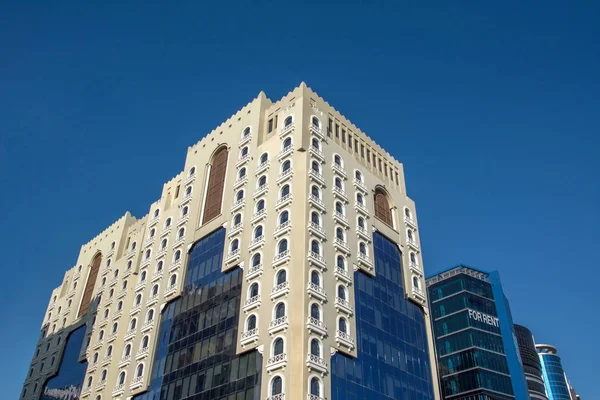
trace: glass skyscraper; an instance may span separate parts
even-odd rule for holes
[[[547,395],[549,400],[571,400],[571,393],[562,364],[560,357],[555,347],[547,344],[540,344],[536,346],[541,364]]]
[[[533,336],[530,330],[524,326],[515,324],[514,327],[520,354],[531,399],[534,400],[547,400],[546,392],[542,372],[542,367],[537,353]]]
[[[433,329],[442,397],[449,400],[489,400],[530,399],[516,342],[512,319],[507,299],[504,295],[498,274],[494,272],[488,273],[463,265],[459,265],[427,279],[427,287],[430,303]]]

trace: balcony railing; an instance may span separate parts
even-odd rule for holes
[[[251,223],[254,224],[258,222],[263,219],[266,215],[266,209],[262,209],[254,213],[251,219]]]
[[[325,231],[323,229],[320,225],[316,223],[311,221],[308,226],[308,230],[310,234],[317,236],[322,239],[325,239],[326,237]]]
[[[307,292],[310,298],[311,297],[316,298],[320,300],[322,304],[327,298],[325,291],[322,287],[312,282],[309,282],[307,288]]]
[[[404,219],[406,225],[414,229],[417,229],[417,226],[415,221],[411,218],[407,216],[405,216]]]
[[[280,138],[283,138],[292,132],[295,128],[294,122],[283,127],[282,128],[280,134],[279,133]]]
[[[341,251],[347,254],[348,256],[350,253],[350,249],[347,243],[343,240],[339,238],[336,238],[334,242],[334,247],[340,251]]]
[[[265,183],[260,186],[254,191],[253,198],[256,198],[267,192],[268,188],[268,185],[269,184]]]
[[[289,249],[285,251],[280,253],[275,256],[273,262],[273,267],[276,267],[290,260],[290,254]]]
[[[334,216],[334,220],[343,225],[347,228],[350,226],[347,218],[345,215],[338,211],[335,211]]]
[[[351,278],[349,273],[344,269],[340,267],[336,266],[335,270],[334,268],[334,273],[336,280],[342,280],[346,282],[347,283],[351,283]]]
[[[267,397],[267,399],[265,400],[285,400],[285,394],[283,393],[279,394],[278,394]]]
[[[125,384],[117,384],[114,388],[112,394],[113,397],[116,397],[122,394],[123,394],[124,390]]]
[[[196,176],[196,173],[192,173],[194,174],[189,175],[186,179],[184,183],[184,185],[187,185],[191,183],[195,180]]]
[[[323,257],[319,254],[311,250],[311,251],[308,252],[308,261],[310,264],[314,264],[322,269],[326,269],[326,263],[324,257]]]
[[[176,292],[177,284],[171,284],[165,291],[165,296],[170,296],[174,294]]]
[[[280,184],[291,178],[293,175],[293,170],[291,167],[281,173],[278,177],[276,181],[277,184]]]
[[[354,347],[354,341],[353,339],[348,333],[337,330],[336,333],[336,339],[335,337],[336,342],[345,346],[351,349],[355,348]]]
[[[352,315],[353,313],[353,309],[351,304],[346,300],[339,297],[336,297],[335,302],[335,306],[338,311],[341,311],[346,313],[347,314]]]
[[[317,208],[323,212],[324,212],[326,208],[324,202],[318,197],[312,194],[309,197],[309,203]]]
[[[263,245],[265,241],[265,239],[264,235],[261,235],[261,236],[254,238],[250,243],[248,248],[250,252],[251,251],[252,251],[259,247]]]
[[[347,175],[345,170],[342,166],[335,163],[333,163],[332,166],[334,173],[344,178],[345,179],[347,179]]]
[[[294,146],[290,145],[288,146],[287,146],[280,151],[278,155],[278,160],[280,160],[291,154],[292,154],[293,148],[293,147]]]
[[[260,295],[258,295],[250,298],[246,300],[243,307],[243,311],[246,312],[246,313],[255,308],[260,307],[261,303],[261,299]]]
[[[255,174],[257,174],[257,175],[265,170],[270,167],[270,163],[268,160],[258,165],[256,169]]]
[[[357,229],[357,234],[365,240],[367,240],[369,243],[371,240],[371,238],[368,231],[363,227],[359,226],[357,226],[356,231]]]
[[[152,329],[154,325],[154,320],[150,320],[150,321],[145,322],[142,327],[141,331],[144,332],[148,331]]]
[[[241,166],[244,164],[249,161],[250,157],[247,153],[246,155],[238,159],[238,160],[236,164],[236,168],[240,167]]]
[[[310,179],[314,181],[324,187],[325,185],[325,181],[323,176],[318,172],[313,169],[310,169],[309,174]]]
[[[257,264],[259,265],[251,266],[248,270],[248,271],[246,275],[246,279],[249,280],[261,275],[263,272],[263,265],[261,264]]]
[[[414,239],[408,239],[407,242],[410,247],[417,251],[419,250],[419,246],[418,245]]]
[[[363,192],[363,194],[367,194],[368,192],[366,187],[363,182],[357,179],[354,179],[353,183],[356,189],[359,191]]]
[[[149,347],[147,346],[143,348],[139,349],[136,355],[136,360],[143,358],[148,355],[149,351]]]
[[[291,222],[288,220],[277,226],[275,231],[274,234],[275,237],[278,237],[290,231],[291,229]]]
[[[242,347],[248,344],[258,341],[258,328],[255,328],[244,332],[242,332],[241,337],[241,343]]]
[[[272,335],[280,331],[286,331],[289,325],[288,318],[287,316],[283,316],[281,317],[271,321],[269,325],[268,331],[270,335]]]
[[[361,264],[371,270],[373,269],[373,264],[369,256],[366,254],[359,252],[358,254],[358,258],[359,264]]]
[[[238,179],[237,179],[233,186],[233,189],[236,189],[242,186],[247,183],[248,179],[246,175],[242,177]]]
[[[322,131],[320,127],[311,123],[310,126],[310,131],[318,137],[322,139],[324,139],[324,137]]]
[[[333,192],[336,198],[343,200],[346,203],[348,203],[348,198],[345,192],[341,187],[335,186],[334,185]]]
[[[289,292],[289,283],[287,282],[283,282],[279,284],[272,288],[270,297],[273,300],[280,297],[288,294]]]
[[[292,195],[293,194],[289,193],[279,199],[276,204],[276,209],[279,209],[290,203],[292,200]]]
[[[308,367],[311,369],[317,370],[322,373],[326,373],[327,371],[327,364],[325,360],[319,356],[308,353],[307,360],[306,362]]]
[[[325,161],[325,157],[321,150],[311,145],[309,148],[309,153],[314,157],[320,161],[323,162]]]
[[[307,320],[307,325],[308,329],[324,337],[327,335],[327,328],[324,322],[323,322],[316,318],[309,316]]]
[[[236,200],[234,203],[232,207],[231,212],[234,212],[241,208],[245,205],[245,199],[243,198],[244,199]]]
[[[227,264],[235,261],[240,258],[240,249],[238,248],[229,252],[225,260],[226,265]]]
[[[130,384],[130,389],[133,390],[138,388],[142,386],[143,376],[141,376],[133,378]]]
[[[267,364],[266,368],[269,373],[277,369],[284,367],[287,363],[287,357],[286,353],[282,353],[269,358],[267,362]]]
[[[179,205],[180,207],[191,201],[192,197],[192,195],[191,193],[184,196],[179,203]]]

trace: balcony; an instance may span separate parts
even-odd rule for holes
[[[240,148],[251,140],[252,136],[253,135],[249,134],[244,136],[243,136],[240,141],[238,147],[240,147]]]
[[[269,325],[268,331],[270,335],[273,335],[278,332],[282,331],[286,332],[289,326],[288,318],[287,316],[283,316],[281,317],[271,321]]]
[[[276,229],[274,233],[274,237],[276,238],[291,231],[291,223],[289,220],[285,222],[276,227]]]
[[[323,338],[327,335],[327,328],[325,324],[321,321],[320,320],[313,317],[309,316],[307,320],[307,328],[311,331],[319,335]]]
[[[75,273],[73,277],[73,281],[74,281],[80,278],[81,274],[81,272],[76,272],[78,273]],[[50,306],[49,310],[51,310],[53,306],[54,305]]]
[[[287,357],[286,353],[282,353],[268,359],[266,367],[267,372],[270,373],[275,370],[285,368],[287,364]]]
[[[293,170],[291,167],[281,173],[278,177],[276,181],[277,184],[279,185],[286,181],[287,181],[292,178],[293,174]]]
[[[154,242],[155,238],[156,237],[152,236],[148,238],[144,243],[144,247],[147,248],[145,247],[150,247]]]
[[[318,183],[321,187],[325,187],[326,184],[325,183],[324,177],[318,172],[312,169],[310,169],[309,174],[310,179],[316,183]]]
[[[138,282],[134,288],[134,291],[138,292],[139,291],[143,289],[146,285],[147,281],[145,280]]]
[[[107,253],[106,257],[108,258],[112,256],[113,254],[114,256],[115,251],[114,247],[113,249],[112,247]]]
[[[117,337],[117,332],[115,332],[111,334],[107,337],[107,343],[113,342]]]
[[[256,169],[255,174],[257,175],[264,171],[268,169],[270,165],[270,163],[268,160],[258,165]]]
[[[107,355],[109,356],[105,356],[101,364],[102,367],[110,364],[112,359],[112,355]]]
[[[103,345],[103,340],[100,340],[96,342],[93,347],[94,350],[101,348]]]
[[[309,282],[307,288],[307,292],[310,298],[314,298],[318,299],[322,303],[326,302],[327,297],[324,289],[315,283]]]
[[[272,266],[275,268],[285,263],[289,262],[289,261],[291,257],[290,252],[291,251],[287,250],[283,252],[278,254],[274,257],[274,258]]]
[[[246,184],[248,180],[247,176],[243,176],[243,177],[236,180],[233,186],[234,191],[235,190]]]
[[[225,264],[230,264],[235,262],[239,260],[241,255],[240,253],[240,249],[238,248],[228,253],[228,254],[225,259]]]
[[[132,316],[136,314],[140,311],[141,307],[141,302],[140,304],[134,305],[131,309],[129,315]]]
[[[353,184],[357,191],[359,191],[363,193],[364,194],[368,194],[368,191],[366,187],[362,181],[355,179],[354,178]]]
[[[120,368],[122,368],[129,364],[129,363],[131,359],[131,355],[129,354],[124,356],[120,359],[118,366]]]
[[[348,245],[344,240],[337,238],[336,238],[334,242],[334,246],[336,249],[337,250],[344,253],[349,256],[351,254],[350,249]]]
[[[359,265],[363,265],[362,266],[367,268],[370,271],[372,271],[374,267],[373,268],[373,264],[369,256],[363,253],[358,252],[358,259]]]
[[[326,270],[326,263],[324,257],[317,253],[312,251],[309,251],[307,257],[309,264],[314,265],[318,267],[322,270]]]
[[[325,139],[323,135],[322,131],[320,127],[315,125],[311,123],[310,126],[310,130],[313,134],[321,139]]]
[[[418,251],[419,251],[419,247],[415,240],[413,239],[409,239],[408,238],[407,243],[413,250]]]
[[[294,123],[292,123],[287,125],[282,128],[279,135],[282,139],[292,133],[295,128],[295,127]]]
[[[368,210],[365,204],[357,202],[355,202],[354,207],[357,213],[361,214],[366,217],[368,218],[369,216]]]
[[[125,333],[124,339],[125,341],[134,337],[136,333],[136,329],[134,328],[129,330]]]
[[[266,209],[262,209],[253,214],[252,218],[251,219],[251,224],[255,224],[263,219],[266,215]]]
[[[326,209],[325,205],[321,199],[316,196],[312,194],[309,197],[309,204],[310,204],[321,211],[323,213],[324,213]]]
[[[322,358],[318,356],[309,353],[307,357],[306,364],[309,369],[310,370],[314,370],[320,372],[322,376],[326,373],[327,373],[328,369],[326,361]]]
[[[160,219],[160,216],[155,216],[157,217],[153,217],[150,221],[149,220],[148,227],[150,227],[158,223]]]
[[[264,194],[267,193],[268,189],[268,185],[265,183],[257,188],[254,192],[253,194],[253,198],[255,199]]]
[[[289,288],[289,284],[288,282],[284,282],[280,284],[279,284],[272,288],[270,297],[273,301],[274,300],[280,297],[285,296],[289,293],[290,289]]]
[[[292,195],[293,194],[289,193],[288,194],[284,196],[279,199],[278,200],[276,204],[276,210],[279,210],[289,204],[292,200]]]
[[[167,247],[162,247],[157,253],[155,257],[156,259],[160,259],[161,257],[165,256],[168,249]]]
[[[335,198],[342,200],[344,203],[348,203],[348,198],[344,190],[341,188],[337,186],[334,186],[333,191]]]
[[[123,289],[118,293],[117,298],[119,298],[119,299],[125,296],[126,296],[127,292],[127,288]]]
[[[135,255],[136,251],[134,250],[132,250],[128,252],[126,257],[127,259],[131,258]]]
[[[96,370],[98,365],[97,361],[92,363],[90,363],[88,368],[87,373],[90,374]]]
[[[241,334],[241,338],[240,342],[242,346],[243,347],[247,345],[258,341],[258,330],[259,329],[255,328],[254,329],[247,331],[246,331]]]
[[[153,295],[148,299],[148,300],[146,304],[147,307],[149,307],[153,305],[158,301],[159,295],[157,294]]]
[[[312,222],[310,222],[308,226],[308,230],[310,235],[316,236],[323,240],[327,238],[325,232],[321,226],[316,223]]]
[[[196,177],[196,173],[194,172],[193,174],[189,175],[186,179],[184,183],[184,186],[189,184],[193,182],[195,182],[194,181]]]
[[[238,168],[240,167],[249,161],[250,157],[248,154],[239,159],[236,164],[236,168]]]
[[[163,271],[162,270],[154,273],[151,279],[152,282],[155,282],[161,279],[163,275]]]
[[[134,390],[139,388],[142,386],[143,380],[143,376],[141,376],[133,378],[130,384],[130,390]]]
[[[243,311],[246,313],[256,308],[260,307],[261,303],[261,299],[260,295],[258,295],[248,299],[244,302]]]
[[[335,174],[341,177],[343,177],[343,179],[347,179],[347,174],[345,170],[342,166],[335,163],[333,163],[332,166],[334,173]]]
[[[183,237],[178,237],[176,241],[173,243],[172,248],[175,249],[180,246],[184,244],[185,242],[185,236],[181,236]]]
[[[337,330],[336,333],[335,339],[338,344],[338,345],[342,345],[352,350],[354,347],[354,341],[353,339],[348,333]]]
[[[180,216],[177,223],[177,226],[180,226],[186,223],[189,219],[189,213],[187,213],[185,214]]]
[[[307,400],[326,400],[326,399],[317,395],[309,394],[307,396]]]
[[[326,162],[325,161],[325,157],[323,153],[317,148],[316,147],[311,145],[309,148],[309,152],[311,156],[312,156],[316,159],[322,163]]]
[[[251,251],[255,250],[263,246],[265,242],[265,238],[264,235],[262,235],[253,239],[252,240],[249,245],[248,250]]]
[[[154,320],[151,320],[144,323],[141,329],[141,332],[146,332],[152,329],[154,325]]]
[[[368,231],[363,227],[357,226],[356,230],[359,237],[369,242],[371,242],[371,236],[370,236]]]
[[[138,350],[138,351],[136,355],[136,360],[140,360],[148,355],[149,351],[149,347],[148,346]]]
[[[172,285],[171,285],[166,289],[164,294],[166,298],[172,295],[176,292],[177,286],[178,285],[174,284]]]
[[[280,151],[277,158],[280,161],[288,156],[292,154],[293,150],[293,146],[291,144]]]
[[[186,195],[180,200],[179,205],[180,207],[184,206],[186,204],[191,201],[192,197],[192,195],[191,193]]]
[[[340,280],[346,282],[347,284],[351,284],[352,283],[352,279],[349,273],[345,270],[341,268],[336,266],[334,270],[334,275],[336,280]]]
[[[265,400],[285,400],[285,394],[283,393],[279,394],[278,394],[271,396],[267,397],[267,399]]]
[[[243,225],[241,222],[239,224],[233,225],[228,233],[228,237],[232,237],[238,233],[242,231]]]
[[[407,216],[405,216],[404,219],[405,224],[410,227],[416,230],[417,228],[416,222],[411,218]]]
[[[117,384],[114,388],[112,394],[113,397],[117,397],[123,394],[125,385],[123,384]]]
[[[410,261],[412,262],[409,262],[409,266],[411,270],[412,271],[418,275],[421,276],[423,275],[423,272],[419,265],[414,262]]]
[[[249,281],[254,278],[257,277],[261,276],[263,272],[263,264],[259,264],[255,266],[251,266],[248,270],[246,274],[246,280]]]
[[[424,302],[425,300],[426,302],[426,297],[424,291],[421,289],[415,286],[413,286],[412,290],[413,296]]]
[[[242,199],[235,201],[232,207],[231,211],[232,213],[244,207],[245,203],[245,199]]]
[[[150,263],[151,262],[151,258],[145,258],[140,265],[140,269],[147,267]],[[115,284],[117,278],[115,278]]]
[[[160,237],[163,237],[167,235],[171,232],[171,225],[167,226],[160,232]]]
[[[353,315],[353,309],[351,304],[346,300],[336,296],[335,301],[335,307],[338,312],[343,312],[351,316]]]
[[[107,275],[110,271],[110,267],[107,267],[103,268],[101,272],[101,276],[103,276]]]
[[[87,397],[91,393],[92,387],[90,386],[86,386],[81,392],[81,397]]]
[[[349,222],[346,216],[338,211],[335,211],[334,215],[333,216],[335,221],[339,223],[345,227],[347,230],[350,226]]]
[[[182,263],[181,259],[179,259],[174,261],[173,261],[169,267],[168,271],[171,273],[178,269],[181,265]]]

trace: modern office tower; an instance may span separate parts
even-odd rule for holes
[[[549,400],[571,400],[571,392],[562,364],[560,357],[557,353],[557,349],[553,346],[546,344],[539,344],[535,346],[538,353],[542,368],[543,375],[547,396]]]
[[[428,400],[438,398],[434,355],[414,202],[407,197],[402,165],[303,83],[281,99],[272,103],[263,93],[189,149],[183,170],[163,186],[161,197],[149,206],[148,214],[138,219],[127,213],[81,248],[76,264],[66,272],[61,285],[52,292],[21,398],[25,399],[158,400],[184,399],[237,400],[403,399]]]
[[[530,330],[524,326],[515,324],[514,327],[516,337],[519,351],[524,370],[530,396],[531,400],[547,400],[546,392],[543,377],[541,364],[537,353],[533,336]]]
[[[454,400],[481,400],[530,399],[517,346],[510,309],[497,272],[485,272],[463,265],[458,265],[426,279],[431,312],[440,384],[443,399]]]

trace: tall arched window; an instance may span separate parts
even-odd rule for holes
[[[288,116],[285,120],[284,122],[284,126],[287,127],[288,127],[292,124],[293,118],[292,120],[292,116]]]
[[[374,198],[374,202],[375,216],[383,222],[389,226],[393,228],[393,223],[392,212],[388,200],[387,196],[381,189],[377,188],[375,192]]]
[[[316,284],[314,285],[320,286],[321,284],[321,279],[320,275],[317,271],[313,270],[311,273],[311,283]]]
[[[278,338],[274,341],[273,346],[273,356],[276,356],[282,354],[284,351],[284,342],[282,338]]]
[[[262,199],[258,201],[256,208],[256,212],[260,212],[260,211],[264,210],[265,206],[265,201],[266,200]]]
[[[320,150],[320,143],[318,139],[314,138],[313,138],[311,142],[312,145],[315,149]]]
[[[141,377],[143,374],[144,369],[144,365],[143,364],[139,364],[137,367],[136,373],[136,377]]]
[[[364,218],[362,217],[358,217],[358,227],[365,229],[365,225]]]
[[[284,150],[289,148],[292,144],[292,139],[289,137],[285,139],[283,143],[283,148]]]
[[[284,173],[291,169],[291,162],[290,160],[286,160],[282,165],[282,173]]]
[[[347,322],[345,318],[341,317],[338,322],[338,329],[340,332],[347,333]]]
[[[287,239],[283,239],[283,240],[279,242],[278,249],[278,254],[280,254],[280,255],[288,250],[288,243]]]
[[[276,283],[277,285],[285,283],[287,278],[286,275],[286,270],[282,269],[277,274],[276,279]]]
[[[83,293],[81,304],[79,309],[78,318],[86,314],[88,310],[95,284],[99,269],[102,261],[102,256],[99,252],[93,259],[91,264],[90,271],[87,281],[86,286]]]
[[[279,376],[275,376],[271,382],[271,396],[275,396],[281,394],[283,389],[282,384],[282,378]]]
[[[320,199],[320,191],[318,187],[313,185],[311,188],[311,194],[317,198],[318,199]]]
[[[249,136],[250,136],[250,127],[246,127],[243,132],[243,137],[245,138]]]
[[[262,175],[259,179],[258,182],[258,186],[259,188],[267,184],[267,179],[266,175]]]
[[[254,239],[257,239],[263,236],[263,229],[262,225],[260,225],[256,227],[254,233]]]
[[[315,172],[320,174],[320,166],[318,162],[317,161],[313,161],[311,165],[312,170]]]
[[[261,255],[260,253],[256,253],[252,258],[252,266],[255,267],[261,264]]]
[[[337,256],[337,262],[336,260],[337,267],[341,268],[342,270],[346,270],[346,265],[344,257],[340,255]]]
[[[236,214],[233,220],[233,226],[235,226],[241,223],[241,214],[237,213],[239,214]]]
[[[286,210],[281,213],[279,217],[279,224],[281,225],[287,222],[288,222],[289,218],[289,212]]]
[[[345,240],[344,232],[342,228],[338,227],[337,229],[336,227],[336,238],[342,241],[346,241]]]
[[[263,153],[260,158],[260,164],[263,164],[267,162],[268,160],[268,155],[267,153]]]
[[[316,255],[320,255],[320,245],[318,241],[317,240],[313,240],[311,243],[311,250],[312,252],[318,254]]]
[[[203,224],[213,219],[221,213],[222,199],[227,165],[228,153],[227,148],[223,147],[214,154],[211,164],[206,193],[206,197],[203,218]]]
[[[311,355],[319,357],[321,357],[321,346],[319,340],[315,338],[314,337],[311,341],[310,346]]]
[[[124,385],[125,381],[126,374],[123,370],[119,375],[118,382],[119,385]]]
[[[362,175],[360,171],[356,170],[355,173],[355,177],[356,181],[361,182],[362,182]]]
[[[275,319],[281,318],[285,316],[286,315],[285,304],[282,302],[281,302],[277,304],[275,308]]]
[[[252,298],[259,295],[259,287],[258,283],[255,282],[250,286],[248,298]]]
[[[290,193],[290,186],[286,184],[286,186],[285,184],[281,190],[280,198],[284,198],[286,196]]]
[[[321,127],[320,126],[320,123],[317,117],[312,117],[312,125],[317,128]]]
[[[340,285],[339,287],[338,285],[338,297],[343,300],[346,300],[346,291],[344,287],[345,286]]]
[[[310,316],[318,320],[321,320],[321,311],[319,306],[315,303],[314,303],[311,305]]]
[[[143,349],[147,348],[149,344],[149,336],[145,335],[142,340],[141,347]]]
[[[313,222],[315,224],[320,226],[320,218],[319,213],[313,211],[311,214],[311,222]]]
[[[256,316],[254,315],[250,315],[252,316],[248,317],[247,324],[247,332],[256,328]]]
[[[320,398],[321,392],[320,387],[320,383],[318,378],[314,377],[312,377],[310,383],[310,394],[314,396],[317,396],[317,398]]]

